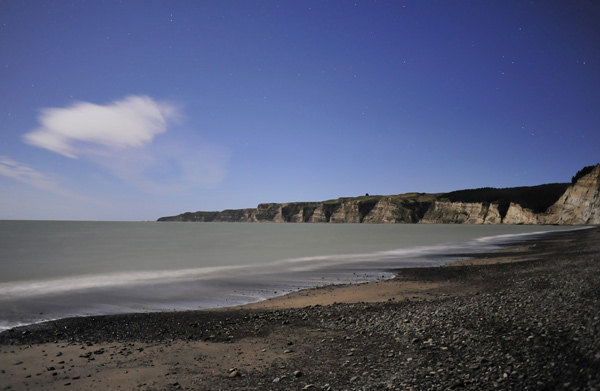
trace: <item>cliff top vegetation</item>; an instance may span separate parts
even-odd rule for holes
[[[598,163],[598,164],[590,166],[587,166],[578,171],[575,176],[572,177],[572,184],[574,184],[582,177],[590,173],[594,169],[598,166],[600,165],[600,163]]]
[[[494,188],[490,187],[475,189],[460,190],[440,195],[440,198],[453,202],[480,202],[492,204],[498,204],[499,211],[502,217],[505,214],[511,202],[518,204],[525,208],[531,209],[535,213],[540,213],[544,212],[560,198],[570,184],[568,183],[554,183],[536,186],[526,187],[502,188]]]

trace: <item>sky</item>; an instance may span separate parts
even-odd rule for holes
[[[469,188],[526,186],[569,181],[580,168],[600,162],[600,4],[596,1],[362,1],[250,1],[0,0],[0,219],[105,220],[147,221],[188,211],[249,208],[263,202],[317,201],[365,194],[436,193]]]

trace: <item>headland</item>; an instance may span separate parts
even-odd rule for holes
[[[161,217],[157,221],[166,222],[265,222],[288,223],[348,223],[423,224],[544,224],[567,225],[600,225],[600,164],[585,167],[573,176],[570,183],[557,183],[534,186],[509,188],[485,188],[462,190],[439,194],[413,193],[383,196],[366,194],[358,197],[342,197],[337,199],[314,202],[262,203],[255,208],[187,212],[174,216]]]

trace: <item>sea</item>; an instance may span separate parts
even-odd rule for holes
[[[552,226],[500,225],[340,224],[125,222],[49,221],[0,221],[0,331],[14,327],[74,316],[219,308],[255,302],[302,289],[332,284],[357,283],[392,278],[394,269],[409,267],[440,266],[461,258],[460,254],[493,251],[508,243],[531,239],[547,233],[569,228]]]

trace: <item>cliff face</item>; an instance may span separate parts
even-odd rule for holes
[[[427,211],[436,199],[436,195],[430,195],[415,193],[399,196],[389,196],[380,198],[362,221],[366,223],[416,223],[420,222]]]
[[[511,202],[508,209],[506,214],[502,220],[502,223],[507,224],[540,224],[538,216],[528,209],[521,206],[521,205]]]
[[[443,194],[412,193],[388,196],[369,196],[337,199],[321,202],[267,203],[259,204],[257,208],[233,210],[225,210],[221,212],[188,212],[180,215],[160,218],[159,221],[228,222],[356,223],[375,223],[476,224],[556,224],[566,225],[600,224],[600,164],[593,167],[586,167],[586,174],[579,177],[570,187],[565,184],[555,184],[526,188],[502,189],[475,189]],[[480,199],[486,201],[467,202]]]
[[[449,202],[439,201],[434,203],[430,209],[426,213],[420,223],[439,223],[480,224],[497,224],[503,222],[496,204],[482,203]]]
[[[556,203],[550,207],[547,214],[540,216],[539,222],[549,224],[574,225],[584,224],[595,225],[600,224],[600,164],[597,164],[591,172],[577,180],[573,185],[569,187]]]
[[[256,221],[254,218],[256,209],[250,208],[249,209],[231,210],[226,210],[219,212],[187,212],[180,215],[160,218],[157,221],[193,222],[249,222]]]

